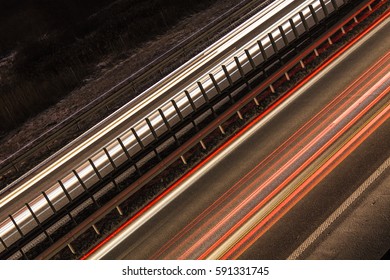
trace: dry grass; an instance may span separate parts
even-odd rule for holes
[[[107,6],[108,0],[92,1],[86,1],[84,9],[79,12],[74,11],[74,7],[81,8],[77,5],[72,5],[72,1],[55,1],[60,6],[53,6],[49,0],[39,0],[33,8],[24,3],[29,18],[23,17],[20,9],[24,6],[8,8],[15,12],[4,18],[5,24],[1,25],[0,36],[4,38],[4,43],[0,48],[0,57],[4,57],[12,51],[17,51],[12,64],[8,70],[6,77],[2,77],[0,87],[0,135],[18,126],[30,117],[44,110],[61,99],[74,89],[83,85],[87,77],[96,70],[96,65],[105,57],[109,55],[118,56],[165,32],[183,18],[195,12],[206,8],[217,0],[182,1],[178,0],[121,0]],[[19,34],[14,34],[13,27],[16,20],[20,21],[18,25],[27,27]],[[36,25],[33,38],[28,29],[28,21]]]
[[[147,64],[178,44],[180,42],[206,25],[237,4],[239,0],[217,0],[215,3],[206,9],[188,16],[166,32],[153,38],[147,42],[118,56],[110,55],[104,56],[101,60],[94,68],[94,73],[85,78],[85,84],[73,90],[56,103],[35,116],[30,118],[21,125],[0,137],[0,159],[5,159],[15,152],[35,139],[48,130],[85,106],[91,101],[131,75]],[[101,120],[107,115],[102,114],[92,118],[88,122],[88,127]],[[121,98],[115,108],[120,106],[132,99],[132,95],[126,95]],[[71,133],[64,136],[66,144],[77,136]],[[62,143],[55,143],[54,150],[61,147]],[[30,163],[35,166],[39,159]]]

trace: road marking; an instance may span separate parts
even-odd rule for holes
[[[124,231],[121,232],[117,230],[95,248],[85,255],[82,259],[97,259],[101,258],[111,250],[107,247],[112,247],[112,245],[107,245],[111,242],[118,242],[114,240],[119,238],[125,239],[126,234],[131,234],[129,233],[124,233]],[[297,98],[296,94],[300,95],[305,89],[307,85],[306,83],[300,90],[301,93],[297,93],[288,98],[274,110],[270,112],[270,114],[266,116],[260,122],[256,124],[256,127],[264,125],[266,123],[276,115],[275,110],[282,110],[287,104],[292,102],[296,98]],[[197,171],[202,173],[199,176],[203,173],[207,172],[208,167],[212,166],[216,158],[208,157],[203,163],[206,165],[200,166]],[[357,47],[364,43],[369,38],[371,38],[372,34],[368,34],[365,39],[358,42],[339,57],[340,60],[349,53],[354,51]],[[151,206],[142,213],[143,216],[148,211],[153,210],[157,206],[165,207],[163,200],[165,200],[166,197],[161,196],[161,199],[155,205]],[[218,158],[230,153],[229,151],[218,149],[215,153]],[[253,134],[256,129],[257,128],[251,127],[244,133],[249,136]],[[231,145],[226,148],[230,150],[232,145],[240,145],[236,142],[242,141],[237,136],[234,140]],[[186,189],[174,190],[178,193],[172,196],[172,200],[181,194]],[[321,72],[316,76],[311,81],[319,79],[319,75],[322,77],[323,73]],[[122,227],[123,230],[131,223],[128,221]],[[186,180],[197,180],[191,178],[191,177],[187,175]],[[185,181],[184,184],[188,186],[189,181]],[[106,250],[108,252],[100,252],[98,251]],[[218,152],[220,152],[223,154],[218,155]],[[170,191],[174,189],[171,187]]]
[[[354,193],[346,200],[342,203],[340,207],[335,210],[311,235],[286,259],[290,260],[294,260],[299,258],[303,253],[306,250],[324,233],[326,229],[336,221],[346,209],[347,210],[368,188],[390,165],[390,156]]]

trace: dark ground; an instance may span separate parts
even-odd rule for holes
[[[0,104],[3,110],[0,111],[0,137],[12,129],[17,127],[27,119],[39,113],[65,96],[72,90],[85,84],[85,79],[96,71],[96,65],[108,56],[120,57],[126,52],[164,33],[185,17],[208,8],[218,0],[211,0],[184,1],[176,0],[120,0],[116,1],[102,0],[86,0],[82,1],[68,0],[31,0],[7,1],[1,0],[0,7]]]
[[[4,159],[77,111],[157,57],[161,55],[239,3],[239,0],[217,0],[185,1],[185,5],[179,1],[159,1],[119,0],[108,6],[104,6],[108,1],[97,1],[93,6],[89,0],[85,2],[84,10],[75,15],[62,8],[57,10],[66,11],[60,18],[50,14],[51,9],[39,7],[51,1],[8,1],[0,0],[0,38],[5,38],[0,43],[0,119],[0,159]],[[24,31],[13,32],[16,27],[25,26]],[[149,24],[146,31],[138,27],[145,23]],[[62,1],[66,6],[73,1]],[[139,14],[139,20],[133,14]],[[41,51],[41,47],[45,47],[46,51]],[[61,24],[57,23],[62,16]],[[178,18],[175,13],[181,13]],[[29,26],[33,26],[34,33]]]

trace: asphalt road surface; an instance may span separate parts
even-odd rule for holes
[[[231,235],[246,220],[245,216],[260,204],[266,205],[267,199],[274,189],[293,183],[289,176],[312,164],[309,160],[321,146],[333,145],[328,143],[333,135],[325,135],[334,129],[328,127],[345,119],[345,123],[355,115],[342,116],[343,112],[354,112],[365,93],[375,87],[369,83],[370,79],[378,82],[383,77],[387,61],[366,77],[367,87],[362,84],[349,90],[345,90],[390,51],[389,24],[388,20],[334,62],[319,75],[283,103],[269,115],[250,129],[180,186],[176,194],[169,198],[170,202],[153,213],[147,213],[132,225],[132,229],[125,229],[130,234],[116,240],[116,246],[107,251],[102,257],[107,259],[192,258],[207,257],[210,252],[227,240],[222,237]],[[361,185],[390,155],[390,145],[386,139],[390,139],[389,121],[385,121],[346,159],[323,180],[305,197],[239,256],[245,259],[285,259],[309,237],[311,233]],[[320,258],[331,258],[331,255],[310,255],[316,251],[312,248],[301,257]],[[381,109],[388,100],[388,93],[377,103]],[[363,254],[367,258],[375,258],[375,255]],[[339,131],[344,133],[344,124],[339,123],[342,127]],[[312,150],[312,154],[305,154]],[[385,248],[383,254],[389,249]]]

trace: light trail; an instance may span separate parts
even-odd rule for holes
[[[389,70],[385,68],[375,76],[370,75],[373,69],[377,68],[381,68],[387,65],[390,53],[388,53],[356,80],[344,91],[334,99],[302,127],[280,146],[241,179],[201,214],[189,224],[172,239],[163,245],[163,247],[151,258],[157,259],[163,251],[174,244],[186,233],[196,227],[197,223],[205,219],[208,226],[213,221],[206,216],[211,213],[218,207],[227,201],[231,204],[241,198],[237,195],[234,195],[234,192],[240,189],[245,181],[251,180],[255,176],[257,176],[257,171],[260,170],[274,159],[279,159],[269,169],[274,169],[289,156],[294,152],[290,149],[290,145],[306,132],[310,130],[312,133],[303,137],[296,146],[300,146],[312,135],[323,129],[323,127],[317,124],[321,115],[327,115],[326,120],[330,120],[332,117],[336,116],[338,112],[333,109],[337,106],[346,107],[352,100],[352,93],[354,90],[362,92],[369,87],[368,83],[370,80],[381,76]],[[196,233],[201,234],[201,230],[198,229]],[[250,188],[245,194],[250,193]],[[340,104],[343,100],[345,104]],[[264,174],[259,175],[264,177]],[[246,190],[240,192],[242,193]]]
[[[245,133],[249,132],[253,127],[255,123],[261,119],[272,118],[272,116],[270,117],[274,112],[270,112],[273,108],[279,106],[277,105],[282,105],[283,108],[283,101],[289,102],[289,97],[294,93],[291,92],[283,98],[277,102],[268,110],[253,122],[247,126],[246,126],[244,130],[240,132],[237,136],[229,140],[229,141],[216,151],[193,170],[165,192],[159,198],[154,201],[145,209],[144,209],[135,217],[130,220],[124,225],[121,228],[122,229],[131,224],[134,219],[141,216],[143,214],[151,207],[163,200],[162,198],[182,183],[185,183],[186,180],[198,170],[202,167],[204,167],[209,163],[216,157],[217,157],[219,153],[223,153],[224,149],[234,142],[237,138]],[[342,52],[340,52],[323,66],[322,69],[328,65],[350,47],[344,48]],[[113,234],[107,239],[102,243],[98,246],[100,247],[121,232],[120,228],[119,230]],[[305,79],[305,81],[299,84],[295,90],[297,90],[301,87],[304,88],[304,85],[308,79]],[[87,258],[97,250],[93,249],[95,250],[87,254],[84,258]],[[320,72],[320,69],[316,73]],[[313,74],[310,78],[315,75]]]
[[[199,231],[208,232],[203,234],[201,238],[196,241],[196,243],[183,254],[178,257],[184,259],[191,258],[201,250],[207,240],[212,240],[212,245],[203,253],[197,258],[201,259],[205,258],[225,241],[251,217],[266,205],[279,193],[322,154],[338,139],[349,129],[370,109],[387,95],[388,91],[384,91],[373,100],[370,100],[374,95],[378,87],[382,85],[390,79],[390,73],[387,73],[372,89],[359,98],[348,110],[344,112],[325,129],[311,141],[276,172],[272,172],[271,168],[263,173],[273,174],[263,183],[257,186],[259,179],[252,182],[250,186],[253,191],[248,197],[239,198],[242,202],[233,209],[229,208],[229,213],[225,216],[222,214],[213,218],[214,221],[219,221],[213,228],[206,231],[206,226],[199,228]],[[237,221],[236,217],[240,215],[249,205],[254,206],[244,217]],[[261,192],[271,186],[275,186],[270,194],[262,199]],[[227,228],[229,228],[219,239],[215,240],[215,237]],[[352,120],[345,124],[345,120],[349,120],[353,116]],[[185,244],[191,243],[186,239]],[[357,114],[353,114],[360,108]],[[234,224],[233,227],[228,225]],[[370,103],[366,103],[367,99]],[[301,160],[305,158],[305,162]],[[282,176],[287,173],[289,175]],[[168,258],[172,258],[169,254]],[[288,172],[292,169],[291,173]],[[309,152],[310,156],[307,156]]]
[[[183,251],[183,246],[178,246],[169,254],[165,257],[169,259],[180,258],[194,258],[189,256],[203,246],[204,246],[206,238],[212,238],[223,225],[228,223],[230,217],[234,216],[234,213],[239,213],[243,206],[234,212],[227,206],[225,206],[226,211],[217,218],[213,217],[213,218],[202,215],[195,220],[195,222],[206,220],[207,222],[201,227],[196,223],[190,225],[175,237],[155,255],[151,258],[160,258],[162,255],[169,245],[175,244],[185,233],[196,226],[198,227],[192,235],[194,239],[198,239],[196,243],[192,249],[188,249],[186,253],[181,254],[177,251]],[[376,74],[376,78],[381,77],[384,73],[388,73],[388,61],[387,61],[389,54],[387,54],[381,61],[369,70],[372,71],[385,65],[387,66],[378,73]],[[212,245],[206,252],[198,258],[205,258],[211,251],[219,246],[223,239],[217,241],[213,240]],[[366,89],[363,83],[363,80],[359,78],[354,83],[355,87],[362,86],[358,92],[357,95],[361,92]],[[309,163],[308,161],[305,165],[300,166],[296,172],[290,176],[290,180],[299,174]],[[286,180],[284,184],[279,185],[273,192],[269,199],[281,190],[289,182]],[[226,233],[224,237],[225,239],[246,220],[243,219],[240,224],[236,224],[230,231]],[[239,200],[248,201],[242,198],[244,195],[239,198],[236,194],[229,203],[230,205]],[[213,230],[208,231],[207,237],[204,233],[213,222],[214,221],[218,221]],[[217,207],[214,204],[210,209],[206,210],[203,214],[211,213]],[[256,208],[257,210],[262,206],[266,204],[267,200],[263,200]],[[326,145],[319,150],[317,155],[322,153],[326,149]],[[342,133],[338,133],[327,146],[328,146]],[[239,187],[244,182],[241,179],[236,186]],[[186,239],[185,244],[191,244],[191,239]],[[360,105],[360,99],[354,105]],[[256,191],[258,192],[265,188],[264,186]],[[253,210],[248,216],[252,215],[256,210]],[[200,234],[202,234],[202,239],[197,238]],[[277,177],[275,173],[271,179]],[[382,79],[382,83],[387,78],[387,77]],[[315,155],[311,160],[315,160]],[[249,179],[246,175],[244,179]],[[250,189],[245,193],[250,193]],[[338,112],[332,115],[340,114]],[[255,196],[252,193],[250,197]],[[386,94],[383,92],[382,97]],[[373,92],[372,91],[368,93],[368,95]],[[373,105],[377,102],[375,102],[370,105]],[[362,83],[357,84],[358,81]],[[301,155],[304,152],[300,152]],[[254,182],[257,183],[258,180]]]
[[[222,249],[213,252],[213,253],[207,257],[211,259],[217,258],[222,259],[236,259],[265,233],[270,228],[277,222],[307,194],[346,158],[378,128],[386,121],[390,118],[390,108],[388,102],[381,111],[373,118],[360,130],[344,143],[323,165],[314,172],[286,198],[277,206],[264,218],[259,221],[248,221],[247,229],[243,228],[243,232],[237,231],[236,236],[232,235],[226,243],[230,243],[230,245],[225,245],[227,249]]]

